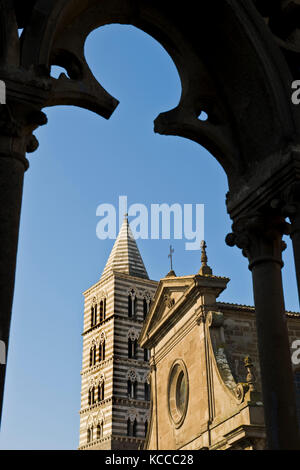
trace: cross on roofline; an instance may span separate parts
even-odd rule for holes
[[[170,245],[170,252],[168,256],[169,259],[170,257],[171,271],[173,270],[173,260],[172,255],[173,257],[174,249],[173,250],[172,245]]]

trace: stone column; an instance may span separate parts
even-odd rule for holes
[[[29,107],[1,105],[0,110],[0,340],[2,347],[5,351],[5,357],[0,357],[0,420],[2,408],[8,345],[14,287],[17,249],[24,173],[28,166],[28,162],[25,156],[26,152],[33,152],[38,146],[37,140],[31,133],[33,128],[37,127],[34,123],[37,119],[41,125],[47,121],[44,114]]]
[[[268,447],[270,450],[289,449],[300,449],[299,433],[297,419],[294,381],[286,320],[281,271],[283,265],[282,258],[282,251],[284,247],[282,240],[282,235],[288,233],[288,226],[283,217],[267,216],[254,216],[241,219],[233,224],[233,233],[228,235],[226,241],[230,246],[237,245],[249,259],[249,268],[252,272],[259,354],[264,408]]]

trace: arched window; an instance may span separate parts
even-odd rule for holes
[[[295,372],[294,383],[295,381],[296,395],[296,401],[297,413],[299,426],[300,428],[300,370]]]
[[[150,399],[150,386],[147,381],[146,383],[145,381],[144,386],[144,399],[145,401],[149,401]]]
[[[147,362],[149,361],[150,357],[150,350],[145,348],[144,351],[144,361]]]
[[[98,423],[97,428],[97,439],[101,439],[103,436],[103,421],[100,422],[102,423]]]
[[[99,361],[104,361],[105,359],[105,340],[103,340],[99,345]]]
[[[131,318],[132,318],[132,298],[130,294],[128,296],[128,317]]]
[[[94,309],[94,325],[98,324],[97,323],[97,304],[95,304]]]
[[[136,399],[137,397],[137,381],[132,381],[129,379],[127,383],[127,387],[128,395],[129,398]]]
[[[127,383],[127,391],[128,397],[131,397],[131,384],[132,384],[131,380],[128,380]]]
[[[132,435],[132,430],[131,421],[129,417],[127,420],[127,435],[130,436]]]
[[[94,306],[92,306],[91,309],[91,328],[93,326],[94,316]],[[89,430],[88,431],[89,433]]]
[[[90,349],[90,367],[95,365],[96,363],[96,346],[94,343]]]
[[[104,400],[104,381],[102,382],[98,385],[98,401],[100,401]]]
[[[134,318],[137,314],[137,298],[138,297],[134,296],[133,305],[133,310]]]
[[[128,299],[128,316],[129,318],[133,318],[136,317],[137,313],[137,299],[136,294],[134,290],[132,290],[129,292]]]
[[[133,427],[132,433],[133,437],[136,437],[137,435],[137,421],[135,418],[133,424],[132,429]]]
[[[148,428],[148,420],[146,420],[144,424],[144,437],[146,437]]]
[[[130,418],[128,418],[127,421],[127,435],[129,436],[136,437],[137,433],[137,422],[136,417],[133,422]]]
[[[100,320],[100,324],[104,319],[104,302],[102,299],[100,302],[99,310]]]
[[[91,441],[91,430],[89,427],[87,430],[87,443],[90,443]]]
[[[103,303],[104,301],[103,310],[103,318],[105,321],[106,317],[106,298],[104,298],[104,299]]]
[[[93,405],[95,402],[95,391],[94,387],[92,387],[89,389],[88,396],[88,402],[89,406]]]
[[[143,300],[143,318],[145,319],[147,315],[148,311],[148,307],[149,303],[147,301],[145,297]]]
[[[133,340],[130,338],[128,338],[128,358],[137,359],[137,339]]]

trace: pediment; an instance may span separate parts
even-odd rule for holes
[[[165,322],[176,309],[177,305],[179,305],[184,298],[186,293],[193,284],[193,276],[186,276],[188,277],[177,278],[166,278],[161,280],[155,295],[148,317],[142,330],[140,340],[147,336],[149,336],[152,331]]]

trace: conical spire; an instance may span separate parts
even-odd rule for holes
[[[127,213],[126,214],[118,236],[116,240],[107,262],[101,277],[103,277],[111,271],[116,271],[131,275],[131,276],[149,279],[148,275],[138,248],[129,225]]]

